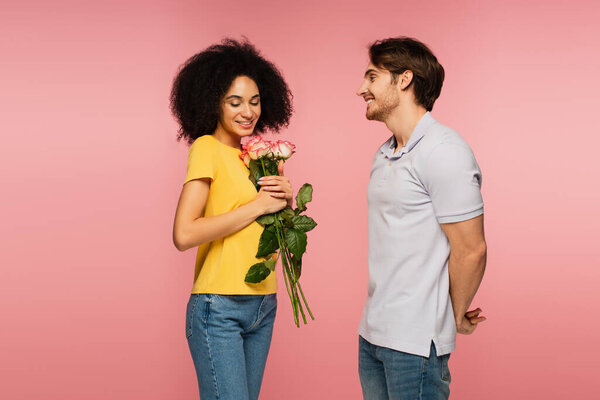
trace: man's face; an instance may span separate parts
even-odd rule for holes
[[[378,68],[369,62],[365,73],[363,82],[356,94],[364,98],[367,103],[366,116],[367,120],[375,120],[384,122],[398,105],[400,101],[397,90],[397,84],[392,83],[392,74],[387,70]]]

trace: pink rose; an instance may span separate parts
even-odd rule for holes
[[[251,147],[256,144],[264,141],[261,136],[255,136],[244,144],[242,144],[242,149],[244,150],[248,150],[249,147]]]
[[[275,156],[279,158],[288,159],[294,152],[296,146],[290,142],[285,140],[279,140],[276,142],[272,143],[271,151]]]
[[[245,149],[249,155],[251,159],[255,160],[259,158],[264,156],[270,152],[270,146],[269,142],[263,140],[262,137],[259,136],[252,139],[245,144]]]
[[[239,156],[242,161],[243,161],[247,168],[249,168],[251,159],[249,154],[248,154],[247,150],[246,151],[245,148]]]

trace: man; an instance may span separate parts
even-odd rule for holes
[[[456,333],[471,334],[484,319],[480,309],[467,311],[483,277],[486,261],[486,246],[483,227],[483,203],[480,191],[481,173],[471,149],[457,133],[436,121],[429,113],[442,88],[444,70],[427,46],[411,38],[401,37],[377,41],[369,49],[370,61],[357,94],[367,102],[366,119],[384,122],[393,135],[380,148],[374,156],[368,189],[369,239],[369,278],[368,293],[359,330],[359,372],[364,398],[368,400],[391,399],[448,399],[450,375],[447,360],[455,347]]]

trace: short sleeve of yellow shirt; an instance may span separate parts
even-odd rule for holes
[[[275,293],[277,289],[276,274],[272,273],[264,280],[257,284],[247,283],[243,280],[249,268],[254,264],[265,260],[255,258],[263,228],[258,222],[254,222],[239,231],[227,236],[199,246],[196,261],[192,293],[232,294],[268,294]],[[210,178],[211,182],[203,217],[217,216],[231,211],[255,199],[257,192],[248,177],[249,171],[239,157],[241,151],[220,142],[211,135],[205,135],[195,140],[189,151],[187,173],[184,184],[192,180],[203,178]]]

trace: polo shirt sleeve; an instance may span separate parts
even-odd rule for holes
[[[474,218],[483,214],[483,200],[481,194],[482,175],[473,153],[467,145],[460,143],[440,143],[432,149],[419,166],[418,176],[428,192],[431,199],[436,217],[440,224],[459,222]]]
[[[203,178],[210,178],[212,182],[215,178],[216,168],[214,150],[208,141],[196,140],[191,146],[189,151],[187,168],[187,172],[184,184],[192,180]]]

